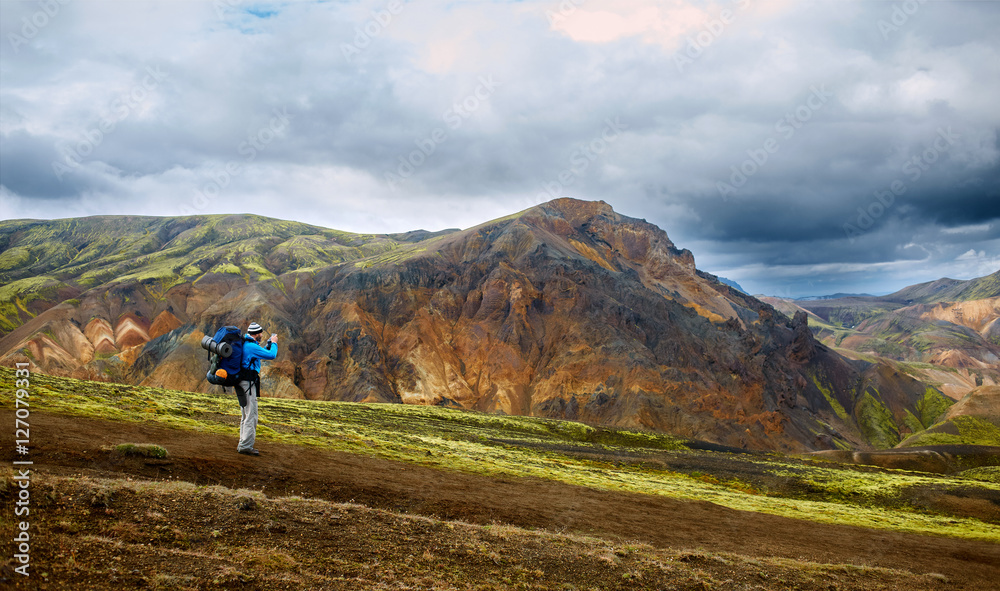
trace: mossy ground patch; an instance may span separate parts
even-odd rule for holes
[[[492,415],[433,407],[263,399],[259,440],[307,446],[411,463],[436,469],[505,478],[522,477],[540,478],[602,490],[661,495],[677,499],[707,501],[729,508],[815,521],[1000,542],[1000,526],[969,517],[932,513],[907,503],[907,490],[951,487],[957,479],[936,475],[811,462],[774,455],[729,454],[686,450],[682,441],[666,435],[600,428],[576,423],[536,418]],[[133,422],[149,422],[160,426],[231,435],[237,408],[232,395],[195,393],[67,379],[34,374],[32,378],[32,410]],[[962,480],[962,485],[982,489],[984,495],[997,494],[1000,484]],[[0,379],[13,380],[12,371],[1,369]],[[678,470],[677,465],[695,466]]]

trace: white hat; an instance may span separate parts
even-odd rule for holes
[[[258,334],[263,332],[263,328],[256,322],[252,322],[249,327],[247,331],[249,335]]]

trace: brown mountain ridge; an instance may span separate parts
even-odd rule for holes
[[[767,304],[732,289],[696,268],[692,252],[677,248],[663,230],[642,220],[620,215],[605,203],[560,199],[467,230],[393,235],[360,235],[253,216],[198,216],[186,218],[92,218],[46,221],[20,220],[0,223],[0,313],[0,358],[6,366],[25,357],[41,372],[192,390],[207,390],[205,352],[197,346],[201,336],[219,326],[256,320],[281,336],[281,354],[263,375],[265,394],[315,399],[445,405],[480,411],[542,416],[661,431],[737,447],[790,450],[887,448],[933,424],[950,403],[939,392],[885,365],[848,360],[814,339],[803,312],[789,319]]]

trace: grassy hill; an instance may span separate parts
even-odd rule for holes
[[[248,459],[233,452],[238,407],[233,396],[83,381],[32,373],[29,386],[34,468],[32,495],[35,536],[33,589],[102,589],[108,584],[157,589],[478,589],[722,589],[737,584],[762,589],[935,589],[948,582],[970,589],[990,575],[991,551],[1000,552],[1000,516],[993,507],[1000,495],[994,467],[950,475],[909,472],[729,449],[647,432],[597,428],[578,423],[419,406],[262,399],[258,444],[264,455]],[[9,525],[17,489],[10,470],[0,473],[1,523]],[[0,398],[0,416],[13,418],[13,398]],[[15,383],[12,370],[0,367],[0,383]],[[12,576],[9,562],[0,578]]]
[[[432,241],[455,231],[428,232],[421,230],[390,235],[358,234],[248,214],[244,215],[210,215],[183,217],[105,216],[51,220],[0,220],[0,335],[11,330],[41,310],[93,288],[137,283],[154,294],[165,295],[173,286],[197,282],[214,275],[239,277],[243,282],[270,281],[289,271],[311,272],[333,265],[370,258],[368,266],[400,257],[399,253],[412,251],[415,243]]]
[[[965,445],[1000,446],[1000,386],[985,386],[976,389],[965,396],[937,421],[927,429],[910,437],[900,445],[909,447],[933,445]]]
[[[268,281],[290,270],[309,270],[388,252],[425,234],[389,236],[355,234],[254,215],[209,215],[180,218],[105,216],[56,220],[0,220],[0,319],[0,334],[6,333],[46,308],[98,286],[138,284],[153,294],[164,294],[176,285],[195,283],[211,275],[234,276],[245,282]]]
[[[655,433],[597,428],[577,423],[545,419],[493,415],[435,407],[263,399],[258,437],[260,441],[314,447],[494,478],[531,477],[617,492],[624,491],[689,500],[710,501],[724,507],[817,521],[988,540],[1000,542],[1000,527],[974,519],[955,519],[953,515],[933,515],[911,507],[909,496],[916,488],[925,492],[954,486],[954,479],[938,475],[904,473],[826,464],[776,455],[698,450],[706,446]],[[32,410],[125,422],[135,422],[205,433],[233,433],[233,416],[239,410],[232,397],[74,380],[36,374],[33,378]],[[962,486],[991,495],[1000,490],[1000,484],[962,480]],[[0,378],[12,382],[12,371],[2,367]]]

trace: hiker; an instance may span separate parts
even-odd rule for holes
[[[237,391],[244,393],[246,400],[246,405],[241,407],[240,438],[237,450],[240,454],[257,456],[261,453],[254,447],[258,417],[258,400],[260,393],[260,383],[259,374],[262,360],[271,360],[276,358],[277,352],[277,335],[273,334],[266,342],[266,346],[261,346],[263,335],[263,329],[257,322],[252,322],[248,327],[243,346],[242,369]]]

